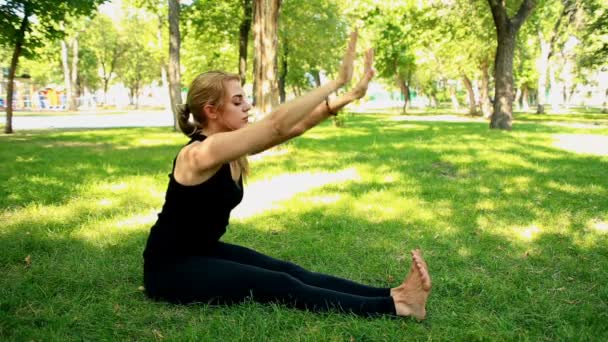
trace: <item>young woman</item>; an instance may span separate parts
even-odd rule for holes
[[[243,195],[243,177],[248,171],[246,156],[269,148],[303,133],[354,100],[363,96],[373,75],[371,50],[366,53],[364,77],[350,92],[329,103],[327,96],[351,80],[357,35],[352,33],[337,79],[311,91],[307,94],[282,105],[258,122],[248,124],[248,112],[251,107],[247,102],[237,75],[216,71],[203,73],[193,81],[180,115],[180,128],[192,139],[175,157],[163,208],[150,232],[144,254],[144,281],[147,294],[152,298],[178,303],[202,302],[215,304],[239,302],[248,297],[260,302],[279,302],[297,308],[320,311],[334,309],[361,315],[385,314],[426,318],[425,303],[432,287],[426,264],[418,250],[412,251],[412,264],[404,283],[394,288],[374,288],[336,277],[308,271],[294,264],[272,258],[247,248],[218,241],[226,230],[231,210],[239,204]]]

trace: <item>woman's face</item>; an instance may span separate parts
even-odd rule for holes
[[[235,130],[243,127],[247,125],[249,116],[248,112],[251,108],[251,106],[247,101],[243,90],[238,80],[231,80],[226,82],[226,93],[222,110],[219,114],[219,122],[223,124],[227,130]]]

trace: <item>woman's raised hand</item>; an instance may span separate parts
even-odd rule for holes
[[[355,99],[359,99],[363,97],[366,93],[370,81],[373,77],[376,71],[373,69],[373,65],[374,49],[368,49],[365,55],[365,60],[363,77],[361,79],[357,84],[351,91],[351,92]]]
[[[354,61],[356,54],[356,45],[358,37],[358,31],[356,30],[351,33],[347,49],[344,55],[338,76],[337,80],[341,86],[345,85],[352,79],[353,71],[353,67]]]

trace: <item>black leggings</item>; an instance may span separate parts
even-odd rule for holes
[[[275,259],[244,247],[220,242],[208,255],[188,257],[175,262],[154,263],[148,262],[144,268],[144,281],[147,294],[152,298],[177,303],[202,302],[212,304],[225,304],[239,302],[250,297],[257,302],[278,302],[298,308],[319,311],[325,311],[333,309],[365,316],[380,314],[395,315],[394,303],[389,288],[378,288],[366,286],[347,280],[306,270],[295,264]]]

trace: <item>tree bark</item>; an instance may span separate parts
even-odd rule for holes
[[[161,81],[160,88],[168,92],[164,94],[169,95],[170,100],[170,94],[168,85],[166,59],[162,57],[160,63],[160,67]],[[162,15],[158,15],[157,43],[159,51],[162,51],[163,45],[163,41],[162,34],[164,18]],[[170,108],[170,103],[165,102],[165,107],[168,111]]]
[[[68,45],[64,38],[61,41],[61,50],[62,64],[64,76],[65,97],[68,102],[72,97],[72,90],[70,70],[69,63],[69,58]],[[64,105],[68,105],[65,102]],[[65,109],[69,109],[69,105],[68,107]]]
[[[247,53],[249,37],[249,33],[251,28],[252,14],[252,4],[251,0],[241,0],[243,7],[243,19],[241,22],[239,32],[239,75],[241,79],[241,85],[244,85],[246,82],[247,68]]]
[[[469,114],[471,115],[475,115],[478,113],[477,110],[475,98],[475,94],[474,93],[472,84],[470,80],[465,74],[462,75],[463,79],[463,82],[467,91],[468,95],[469,103]]]
[[[562,97],[561,86],[557,81],[556,76],[556,70],[555,72],[556,67],[555,63],[550,63],[549,68],[550,100],[552,112],[556,113],[560,111],[561,97]]]
[[[527,17],[531,12],[535,5],[535,0],[524,0],[517,13],[512,19],[508,17],[504,3],[504,1],[494,0],[488,0],[496,28],[498,45],[497,48],[495,62],[495,91],[494,112],[491,117],[490,128],[495,128],[507,130],[512,130],[512,121],[513,115],[512,111],[513,97],[513,60],[516,36],[519,29]]]
[[[521,88],[517,88],[514,100],[515,107],[519,110],[521,109],[521,105],[520,103],[522,95],[522,91]]]
[[[70,75],[71,77],[70,84],[71,82],[71,93],[69,97],[67,97],[68,105],[68,109],[71,111],[78,111],[78,99],[79,93],[77,90],[78,70],[79,54],[78,37],[78,33],[74,38],[72,44],[72,66]]]
[[[279,90],[280,103],[284,103],[286,99],[286,79],[288,71],[288,64],[287,60],[289,51],[288,50],[288,44],[287,40],[283,40],[283,45],[280,71],[278,84]]]
[[[453,106],[453,109],[456,111],[460,110],[459,109],[459,103],[456,94],[456,87],[454,86],[450,86],[449,89],[450,98]]]
[[[529,109],[529,89],[527,85],[525,83],[522,87],[522,110],[524,111],[528,111]]]
[[[409,92],[409,87],[403,79],[399,74],[396,74],[395,77],[397,84],[399,87],[404,98],[404,102],[402,110],[402,114],[406,114],[409,107],[409,99],[410,101]]]
[[[21,54],[25,38],[25,33],[29,28],[29,17],[31,14],[31,10],[28,5],[24,5],[24,15],[18,32],[16,38],[8,78],[6,105],[6,114],[5,133],[9,134],[13,133],[12,121],[13,113],[14,81],[19,58]]]
[[[174,125],[174,130],[178,131],[179,130],[177,118],[178,113],[177,106],[182,103],[181,90],[180,59],[180,46],[181,42],[179,25],[180,11],[180,7],[179,0],[168,0],[169,10],[169,34],[170,38],[169,51],[169,63],[168,67],[169,75],[169,88],[171,107],[173,115]]]
[[[259,114],[264,113],[268,113],[279,104],[277,72],[278,23],[281,0],[255,0],[253,9],[254,15],[254,48],[255,52],[254,79],[254,87],[255,105]]]
[[[538,32],[540,45],[541,50],[540,55],[537,61],[537,69],[539,76],[538,80],[537,101],[537,114],[544,114],[544,107],[546,99],[546,91],[547,75],[549,56],[551,52],[551,47],[550,42],[545,40],[541,32]]]
[[[489,63],[487,59],[485,59],[480,66],[482,73],[480,96],[481,110],[484,118],[489,119],[493,112],[489,95],[489,72],[488,74]]]

